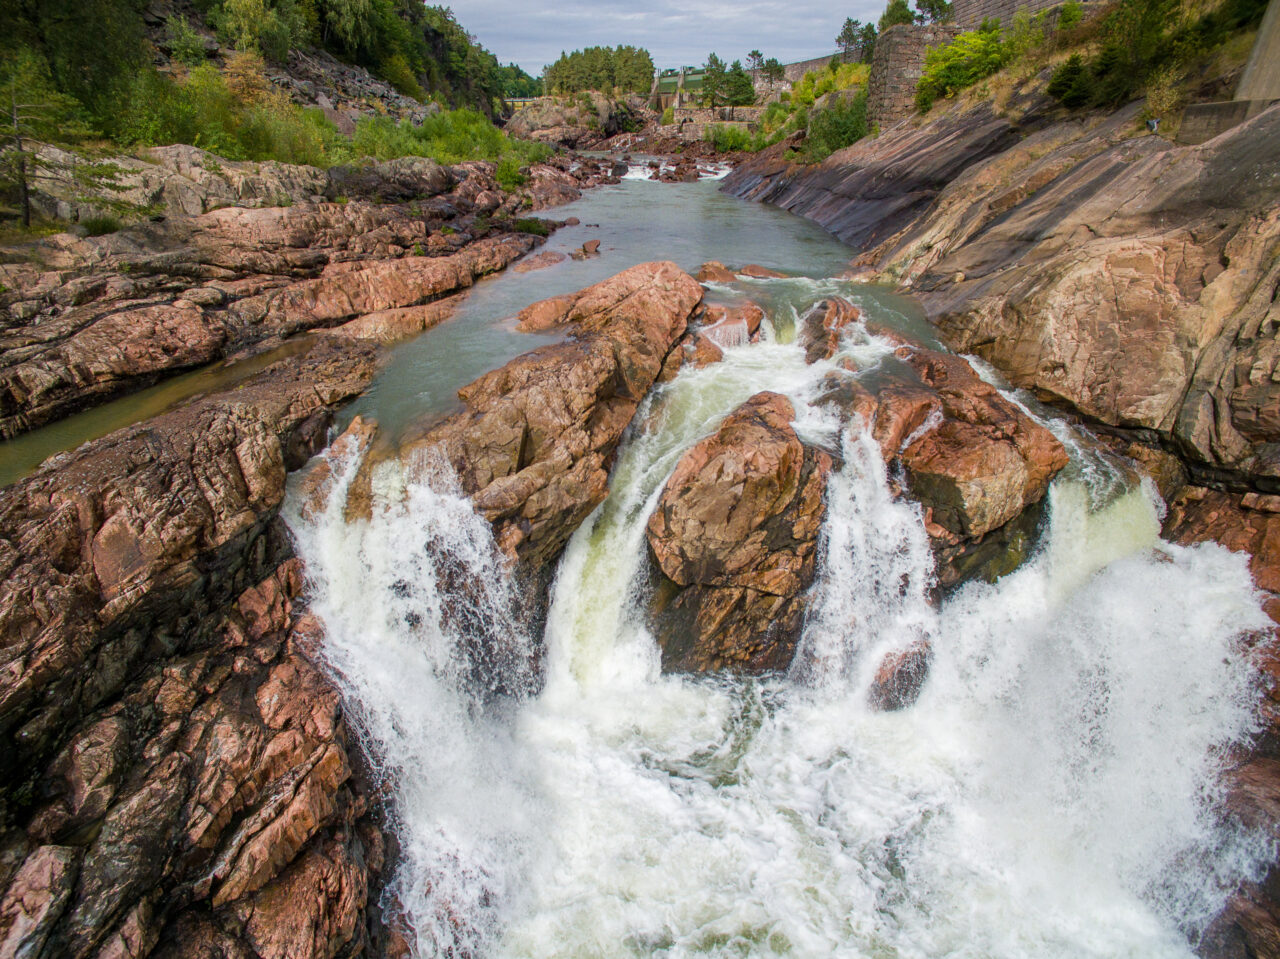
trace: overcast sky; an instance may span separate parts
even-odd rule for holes
[[[535,76],[563,52],[591,46],[633,45],[648,48],[658,68],[701,64],[712,50],[727,61],[744,58],[755,48],[784,63],[819,56],[836,50],[834,40],[845,18],[877,20],[887,0],[846,0],[841,4],[816,0],[655,0],[651,2],[615,0],[457,0],[451,6],[459,22],[503,63],[515,62]]]

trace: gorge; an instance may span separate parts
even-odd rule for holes
[[[300,958],[318,956],[1269,956],[1280,941],[1274,870],[1279,796],[1274,628],[1280,584],[1280,506],[1275,468],[1279,106],[1192,148],[1136,133],[1132,115],[1086,121],[953,110],[801,167],[778,150],[680,184],[647,179],[647,158],[562,157],[535,166],[519,191],[497,184],[490,165],[406,161],[269,182],[287,206],[253,193],[101,237],[39,240],[42,263],[5,263],[0,412],[7,485],[0,489],[0,769],[0,956]],[[190,395],[147,402],[143,389],[195,369]],[[196,151],[166,162],[189,171],[210,162]],[[118,403],[117,420],[71,423]]]

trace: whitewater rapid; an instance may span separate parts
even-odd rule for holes
[[[1216,775],[1223,753],[1255,729],[1253,672],[1239,637],[1264,625],[1243,557],[1211,545],[1187,549],[1161,542],[1155,491],[1084,443],[1072,443],[1072,466],[1051,486],[1047,528],[1034,557],[995,585],[969,584],[937,607],[927,600],[933,565],[918,508],[894,496],[873,441],[808,405],[832,364],[807,365],[791,339],[795,296],[777,301],[764,343],[730,347],[723,363],[682,374],[643,403],[612,473],[610,496],[572,537],[557,570],[544,636],[533,636],[488,531],[438,462],[385,466],[372,520],[344,523],[340,504],[356,462],[340,463],[327,511],[305,521],[294,493],[286,510],[311,579],[312,607],[326,625],[325,655],[356,726],[390,787],[400,864],[383,906],[403,908],[420,956],[1188,957],[1194,936],[1220,907],[1231,884],[1254,872],[1269,850],[1263,841],[1223,824]],[[666,677],[640,611],[647,582],[644,525],[678,457],[738,404],[765,388],[793,398],[800,437],[839,452],[843,463],[830,485],[818,577],[796,665],[790,675],[751,679]],[[902,712],[873,712],[867,687],[882,654],[926,637],[935,657],[918,702]],[[477,644],[498,650],[509,694],[494,696],[477,677]],[[859,367],[872,368],[891,347],[858,330],[845,346]],[[806,281],[802,295],[817,300],[831,285]],[[541,686],[530,664],[541,650]]]

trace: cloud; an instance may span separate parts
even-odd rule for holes
[[[648,48],[658,68],[702,64],[711,51],[730,62],[756,49],[785,63],[824,55],[835,50],[834,39],[846,17],[875,21],[882,11],[886,0],[854,0],[839,6],[817,0],[794,0],[784,3],[762,0],[688,2],[684,0],[657,0],[643,5],[622,0],[537,0],[469,0],[452,5],[458,21],[503,63],[515,62],[534,76],[563,52],[590,46],[629,44]]]

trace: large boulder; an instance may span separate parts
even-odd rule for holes
[[[652,625],[662,647],[665,670],[727,670],[755,672],[786,667],[792,658],[804,613],[804,594],[814,578],[818,535],[826,512],[823,494],[832,463],[830,455],[800,442],[791,424],[796,411],[784,396],[767,392],[756,395],[729,415],[716,432],[691,448],[677,465],[647,526],[647,543],[659,576],[652,609]]]

